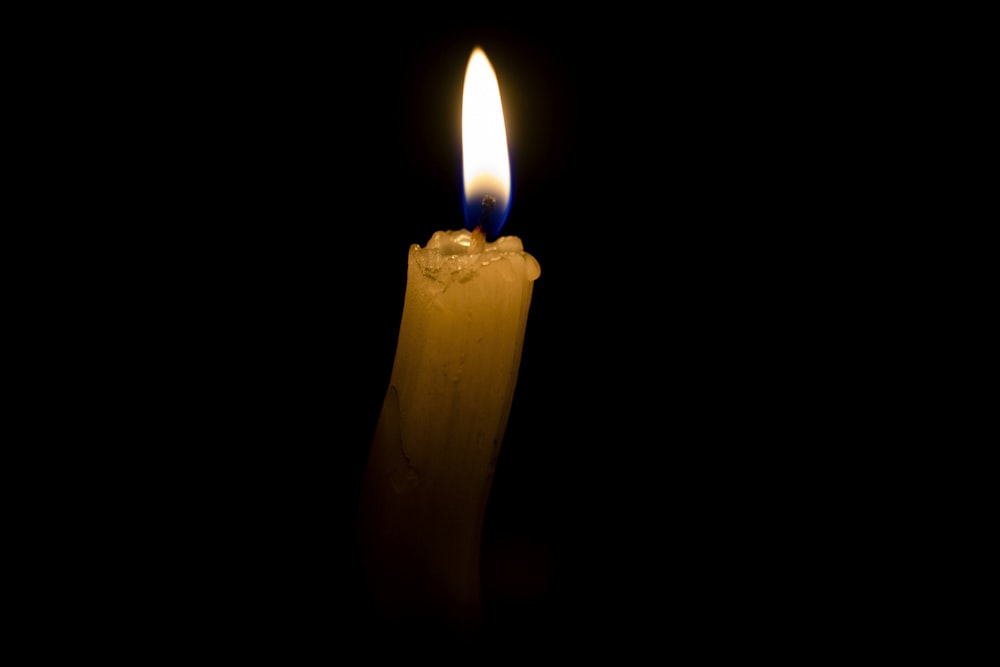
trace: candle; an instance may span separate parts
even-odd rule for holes
[[[462,107],[464,229],[435,232],[424,247],[411,244],[402,317],[391,377],[371,445],[361,498],[361,541],[374,611],[385,618],[447,624],[448,628],[473,629],[481,622],[479,559],[484,512],[516,384],[533,283],[540,276],[540,266],[515,236],[497,236],[509,212],[511,191],[505,127],[497,77],[483,49],[475,47],[466,68]]]

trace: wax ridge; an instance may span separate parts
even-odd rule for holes
[[[525,259],[527,269],[526,276],[528,280],[534,280],[540,273],[540,268],[534,257],[524,251],[520,238],[513,236],[503,236],[484,244],[481,250],[472,250],[472,232],[464,230],[436,231],[424,248],[415,243],[411,247],[411,260],[416,262],[425,274],[435,276],[443,271],[460,274],[456,277],[468,279],[481,266],[486,266],[494,262],[517,255]]]

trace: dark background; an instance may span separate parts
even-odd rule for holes
[[[80,73],[106,82],[121,104],[99,107],[100,126],[116,138],[113,149],[90,137],[116,165],[107,188],[129,193],[121,218],[149,210],[149,226],[125,228],[126,250],[116,257],[137,281],[111,276],[126,322],[112,337],[121,370],[94,363],[116,386],[101,412],[126,413],[139,435],[124,495],[150,501],[113,503],[127,520],[138,577],[125,605],[182,604],[178,633],[273,648],[305,646],[333,653],[371,630],[353,548],[357,499],[369,446],[392,367],[404,296],[408,247],[462,224],[460,106],[465,64],[474,45],[482,45],[497,72],[506,119],[513,178],[512,206],[503,233],[518,236],[541,266],[530,309],[518,384],[488,506],[482,546],[486,632],[509,641],[743,645],[823,634],[831,626],[815,620],[850,590],[853,552],[828,536],[867,479],[838,485],[854,442],[845,436],[874,405],[840,389],[861,331],[838,317],[835,291],[853,280],[851,260],[840,257],[862,176],[839,165],[853,150],[863,103],[842,93],[859,41],[846,44],[825,17],[760,14],[664,9],[655,15],[587,13],[553,16],[491,8],[453,16],[396,13],[364,18],[330,11],[170,17],[144,24],[106,55],[110,76],[97,63]]]

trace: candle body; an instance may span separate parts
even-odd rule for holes
[[[391,378],[370,450],[361,499],[361,544],[376,613],[399,619],[419,618],[464,626],[478,625],[480,612],[479,554],[484,514],[514,392],[534,280],[540,275],[540,266],[515,237],[502,237],[490,244],[468,231],[436,232],[425,248],[414,245],[409,250],[407,281],[402,317]]]

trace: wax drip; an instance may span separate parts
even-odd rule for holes
[[[390,384],[386,394],[376,433],[376,438],[386,438],[388,452],[392,452],[387,463],[386,472],[394,491],[398,494],[406,493],[416,487],[420,481],[420,476],[418,471],[412,464],[409,456],[406,451],[402,435],[402,418],[399,401],[398,390],[395,385]]]

